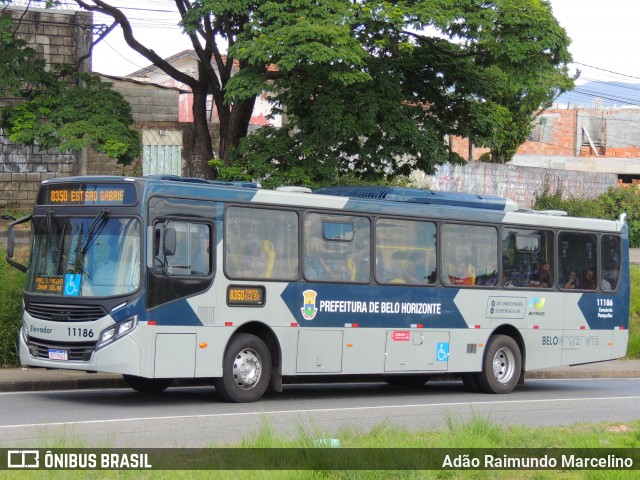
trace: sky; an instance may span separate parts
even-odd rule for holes
[[[572,74],[577,68],[582,71],[579,84],[590,80],[640,83],[640,56],[638,52],[638,22],[640,18],[640,0],[550,0],[553,12],[572,40],[570,48],[575,63],[570,66]],[[173,0],[113,0],[111,3],[132,7],[125,11],[133,20],[135,30],[144,44],[151,46],[163,57],[168,57],[192,46],[177,26],[178,17]],[[94,48],[93,71],[114,75],[125,75],[150,65],[147,60],[129,48],[124,42],[121,31],[116,29]],[[94,23],[108,23],[108,19],[95,16]]]

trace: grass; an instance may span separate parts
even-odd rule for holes
[[[21,324],[21,305],[22,301],[21,297],[25,279],[25,274],[14,268],[5,262],[6,251],[0,249],[0,362],[0,367],[14,366],[18,364],[18,346],[17,344],[18,334]]]
[[[245,465],[255,462],[255,470],[218,470],[214,472],[202,470],[154,471],[147,472],[123,471],[81,472],[65,471],[38,471],[38,478],[74,479],[78,478],[125,479],[131,478],[190,479],[305,479],[349,480],[354,479],[456,479],[460,478],[487,479],[631,479],[637,477],[637,471],[592,470],[582,471],[556,470],[482,470],[466,471],[449,469],[439,470],[354,470],[351,462],[367,461],[367,455],[377,454],[381,457],[391,449],[397,449],[393,458],[381,460],[384,468],[400,467],[405,459],[417,454],[441,458],[443,454],[472,456],[483,458],[484,453],[474,452],[473,448],[496,449],[488,452],[496,457],[510,454],[510,449],[542,449],[544,455],[554,448],[571,449],[638,449],[640,445],[640,419],[622,425],[608,423],[536,428],[518,426],[504,427],[478,415],[466,424],[449,417],[447,428],[442,430],[414,431],[382,425],[365,434],[345,429],[332,436],[313,427],[299,425],[297,438],[284,439],[275,435],[272,427],[266,419],[249,438],[233,446],[240,462]],[[288,455],[297,467],[301,455],[312,458],[320,468],[315,470],[269,470],[269,462],[256,460],[261,454]],[[317,440],[331,436],[340,442],[340,448],[316,450]],[[3,471],[3,479],[30,479],[34,472]],[[351,465],[348,469],[334,470],[321,462],[330,457]],[[71,447],[56,441],[36,448],[80,448],[76,442]],[[177,458],[167,460],[182,465],[186,463]],[[289,450],[264,451],[268,448]],[[376,458],[369,457],[369,462],[376,462]],[[410,449],[422,449],[417,452]]]
[[[630,305],[630,334],[627,352],[627,358],[634,359],[640,359],[640,266],[636,265],[632,265],[630,270],[631,282]]]

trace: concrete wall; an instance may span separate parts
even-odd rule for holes
[[[467,192],[483,195],[505,197],[513,200],[522,208],[531,208],[535,201],[535,194],[541,192],[546,183],[550,186],[552,193],[560,186],[565,194],[583,198],[595,198],[607,191],[609,187],[617,187],[617,174],[608,174],[570,171],[496,164],[477,162],[472,162],[465,165],[456,165],[448,164],[438,167],[436,175],[426,175],[421,172],[414,174],[413,178],[420,187],[438,191]]]
[[[11,143],[0,129],[0,209],[30,209],[33,203],[39,182],[50,178],[67,176],[72,173],[76,156],[55,151],[44,151],[34,146],[18,146]],[[59,11],[53,12],[40,9],[31,9],[25,14],[23,8],[15,8],[9,7],[6,11],[16,19],[22,17],[17,32],[17,36],[27,41],[50,66],[64,63],[73,64],[83,55],[87,53],[91,39],[92,14],[87,12]],[[81,70],[86,71],[90,70],[90,60],[85,60],[81,65]],[[13,101],[9,98],[0,98],[0,108]]]
[[[133,118],[136,124],[147,122],[175,122],[178,120],[179,96],[180,90],[176,88],[165,87],[112,76],[100,75],[103,82],[112,84],[114,89],[120,93],[131,106]]]
[[[92,38],[93,14],[89,12],[78,12],[70,10],[50,10],[35,8],[29,8],[27,12],[21,7],[7,7],[6,12],[14,18],[14,23],[19,20],[16,36],[26,41],[48,65],[70,64],[75,65],[76,61],[88,53]],[[90,71],[92,66],[88,57],[80,65],[80,71]]]
[[[73,155],[60,154],[56,151],[42,151],[32,146],[17,146],[10,143],[0,129],[0,210],[28,210],[33,206],[37,189],[41,181],[53,178],[69,176],[73,169],[75,159]]]
[[[200,178],[204,176],[202,169],[197,162],[198,154],[198,144],[193,123],[174,122],[137,122],[133,127],[140,132],[144,129],[181,130],[183,139],[182,150],[182,176],[189,177],[198,177]],[[94,152],[90,152],[88,162],[87,174],[92,175],[114,175],[137,176],[142,175],[142,167],[141,158],[136,159],[132,164],[125,166],[118,164],[116,160]],[[219,131],[217,125],[210,125],[210,131],[215,146],[219,143]]]

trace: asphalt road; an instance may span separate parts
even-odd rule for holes
[[[204,387],[172,388],[158,396],[147,396],[125,389],[84,390],[0,393],[0,447],[11,448],[44,446],[48,445],[80,447],[207,447],[234,444],[241,440],[255,438],[266,423],[278,434],[290,438],[298,438],[301,430],[312,438],[332,438],[345,428],[365,432],[381,424],[412,429],[446,429],[448,422],[466,422],[479,415],[502,425],[546,426],[605,421],[622,423],[639,418],[640,378],[624,379],[585,379],[531,380],[508,395],[473,394],[466,392],[460,382],[431,382],[418,389],[406,390],[380,383],[285,386],[284,393],[266,395],[262,401],[254,404],[231,404],[220,402],[213,389]]]

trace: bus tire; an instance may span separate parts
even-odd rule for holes
[[[239,403],[254,402],[260,399],[269,385],[272,365],[270,353],[265,343],[257,336],[251,334],[241,333],[232,338],[225,353],[223,361],[223,376],[214,380],[214,385],[219,395],[226,401]]]
[[[513,338],[505,335],[492,335],[489,339],[485,352],[483,360],[483,369],[477,378],[480,388],[486,393],[502,394],[511,392],[517,384],[520,377],[522,365],[522,358],[519,346]]]
[[[154,379],[124,374],[123,378],[126,384],[132,389],[141,393],[150,394],[159,393],[165,390],[173,383],[173,379],[169,378],[170,379]]]

